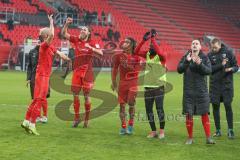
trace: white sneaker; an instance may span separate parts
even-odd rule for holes
[[[37,132],[35,124],[31,123],[29,125],[29,130],[31,134],[38,136],[41,135]]]
[[[159,134],[158,138],[160,139],[164,139],[165,137],[164,132],[163,134]]]
[[[162,129],[161,128],[158,136],[159,139],[164,139],[165,137],[164,130]]]
[[[30,123],[30,121],[26,120],[25,119],[22,123],[22,124],[24,127],[28,127]]]
[[[44,116],[40,118],[40,122],[43,123],[47,123],[48,122],[48,118],[45,116]]]
[[[29,128],[30,122],[28,120],[24,120],[21,124],[21,127],[24,128],[27,133],[30,133]]]
[[[147,138],[156,138],[158,136],[156,131],[152,131],[148,134]]]

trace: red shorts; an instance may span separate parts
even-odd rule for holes
[[[135,105],[135,100],[137,96],[138,88],[136,84],[126,83],[121,83],[120,81],[118,89],[118,100],[120,104],[126,104],[126,103],[131,105]]]
[[[77,70],[73,72],[72,79],[72,84],[71,89],[74,94],[79,94],[82,88],[84,94],[89,94],[91,90],[93,87],[93,81],[91,79],[89,80],[88,81],[85,75],[85,71],[79,70]]]
[[[34,95],[34,98],[46,99],[48,93],[49,85],[49,78],[51,77],[42,76],[38,74],[36,74],[35,79]]]

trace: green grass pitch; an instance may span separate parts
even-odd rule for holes
[[[146,137],[150,130],[148,123],[146,123],[144,104],[143,98],[137,98],[136,115],[134,135],[130,136],[121,136],[118,134],[120,126],[120,121],[118,115],[119,106],[112,111],[102,116],[90,121],[90,127],[86,129],[82,128],[82,124],[77,128],[71,128],[72,122],[60,120],[55,114],[54,110],[57,103],[65,99],[72,99],[72,95],[65,95],[52,90],[49,102],[49,122],[46,124],[37,124],[37,128],[41,136],[34,136],[26,134],[20,126],[20,124],[24,117],[25,112],[30,101],[30,97],[29,88],[26,88],[25,83],[26,73],[18,72],[0,71],[0,160],[23,160],[27,159],[38,160],[54,160],[58,159],[65,160],[86,160],[97,159],[122,160],[147,159],[178,160],[182,159],[187,160],[211,160],[215,159],[220,160],[232,159],[235,160],[239,159],[240,153],[240,103],[239,105],[240,96],[239,92],[240,88],[240,74],[235,74],[235,96],[233,100],[235,140],[228,140],[226,135],[227,128],[224,107],[221,107],[221,121],[223,137],[216,139],[217,144],[213,146],[206,145],[204,133],[200,118],[195,116],[194,123],[194,131],[195,143],[190,146],[184,144],[187,134],[183,117],[173,118],[181,115],[182,103],[182,75],[175,73],[168,73],[168,80],[173,86],[173,90],[166,94],[164,106],[167,118],[165,132],[166,138],[163,142],[158,139],[147,139]],[[111,78],[109,73],[103,72],[98,75],[94,88],[100,90],[114,94],[110,89]],[[93,98],[92,103],[94,107],[100,104],[100,100]],[[214,125],[212,115],[211,116],[211,131],[214,132]],[[70,83],[70,76],[66,79],[66,83]],[[83,104],[80,111],[83,111]],[[83,101],[81,97],[81,104]]]

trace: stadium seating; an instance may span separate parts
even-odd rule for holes
[[[161,1],[161,3],[156,0],[149,0],[147,1],[145,0],[140,2],[143,3],[153,10],[157,14],[167,18],[170,21],[174,21],[175,25],[185,29],[189,34],[194,36],[194,38],[198,38],[202,37],[206,33],[220,37],[227,44],[233,48],[239,48],[240,44],[239,37],[240,30],[224,19],[223,17],[216,14],[210,10],[205,6],[197,0],[187,1],[181,1],[175,0]]]
[[[14,26],[14,30],[10,31],[8,31],[7,26],[6,24],[0,24],[0,30],[3,34],[5,39],[6,38],[11,39],[14,45],[21,44],[23,44],[25,38],[29,37],[29,36],[34,39],[36,39],[38,38],[40,26],[30,25],[16,25]],[[100,40],[102,36],[103,37],[106,37],[106,32],[107,34],[108,27],[92,26],[93,33],[99,33],[100,35],[100,37],[95,37],[96,39]],[[58,47],[60,47],[61,43],[61,39],[58,36],[61,30],[61,28],[57,27],[55,27],[55,34],[54,45]],[[78,35],[79,33],[79,29],[69,29],[69,31],[71,34]]]
[[[100,15],[103,10],[106,14],[111,13],[113,18],[112,20],[117,30],[119,30],[121,34],[121,39],[122,39],[127,36],[132,36],[138,40],[140,40],[141,39],[143,34],[148,30],[136,22],[132,20],[128,17],[114,8],[110,5],[109,5],[107,0],[98,1],[98,0],[79,1],[77,0],[71,0],[69,1],[73,4],[77,4],[80,8],[83,8],[90,11],[91,12],[95,10],[99,13],[97,14]]]
[[[233,24],[238,23],[239,25],[240,19],[240,15],[239,11],[240,1],[235,0],[231,0],[227,1],[220,0],[218,1],[208,1],[208,3],[203,5],[206,5],[209,9],[213,10],[219,15],[225,18],[226,18],[226,20],[235,23]]]
[[[66,0],[79,7],[79,9],[84,9],[90,11],[90,12],[97,11],[100,21],[102,11],[104,11],[107,16],[110,12],[112,16],[112,23],[115,29],[119,31],[121,36],[120,40],[122,40],[128,36],[134,37],[138,42],[142,40],[143,34],[153,28],[157,30],[159,34],[158,39],[161,43],[161,47],[162,51],[167,52],[170,60],[167,64],[169,70],[176,70],[176,64],[184,52],[189,49],[191,40],[195,38],[203,39],[203,36],[207,34],[214,35],[221,38],[227,44],[231,47],[239,51],[240,45],[239,37],[240,29],[234,26],[231,22],[224,19],[223,15],[218,12],[219,8],[225,8],[220,10],[228,16],[232,16],[237,19],[239,19],[239,15],[234,13],[237,7],[230,5],[226,7],[224,4],[220,3],[216,10],[211,10],[198,0],[186,1],[170,0],[166,1],[152,0],[100,0],[89,0],[85,1],[73,0]],[[2,32],[5,39],[10,39],[14,45],[23,44],[25,38],[29,36],[35,39],[38,37],[40,26],[32,25],[15,25],[14,30],[8,32],[6,24],[0,24],[0,31]],[[45,5],[43,2],[35,0],[30,1],[24,0],[20,3],[16,0],[11,0],[12,4],[8,4],[0,2],[0,6],[15,8],[17,12],[32,14],[36,14],[38,12],[37,8],[48,13],[53,13],[54,9]],[[100,41],[108,36],[106,34],[109,26],[92,26],[94,40]],[[53,43],[57,47],[61,47],[61,40],[59,34],[61,29],[57,25],[55,28],[55,38]],[[69,29],[69,33],[77,35],[79,34],[79,29]],[[203,45],[204,51],[208,51],[207,46]],[[105,61],[107,62],[103,65],[110,63],[110,59]],[[142,48],[147,49],[149,43]]]
[[[50,7],[46,6],[46,4],[38,0],[31,0],[32,4],[34,4],[38,6],[39,8],[39,9],[44,11],[48,14],[54,13],[55,11],[56,10]]]
[[[149,29],[154,28],[160,33],[159,36],[161,40],[167,40],[167,41],[175,46],[175,49],[181,52],[184,48],[186,50],[187,47],[189,47],[189,42],[192,38],[191,35],[185,33],[174,25],[162,17],[155,13],[144,4],[140,3],[139,1],[135,0],[129,2],[126,0],[113,0],[109,2],[115,7],[115,8],[120,10],[127,15],[132,19],[137,21],[140,24],[144,26]]]
[[[2,40],[0,40],[0,49],[1,47],[0,54],[0,70],[1,68],[1,64],[6,63],[7,62],[10,50],[11,47],[10,47],[9,43],[6,42]]]
[[[20,13],[37,14],[38,12],[38,11],[37,7],[34,6],[29,4],[28,0],[21,0],[21,2],[18,0],[11,0],[11,3],[4,3],[0,1],[0,10],[6,10],[3,8],[9,7],[7,8],[12,8],[16,11],[14,12]],[[54,11],[55,10],[50,7],[46,6],[45,3],[38,0],[31,0],[31,4],[34,4],[40,7],[38,8],[48,13],[53,13]]]
[[[29,5],[29,2],[26,0],[21,0],[21,3],[19,3],[19,0],[11,0],[11,3],[4,3],[0,2],[0,6],[3,7],[7,7],[14,8],[15,10],[15,12],[20,12],[25,13],[36,14],[37,12],[37,8]]]

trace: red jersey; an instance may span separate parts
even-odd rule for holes
[[[141,67],[141,63],[142,59],[139,56],[130,54],[122,53],[115,55],[113,61],[114,64],[113,65],[112,80],[115,81],[116,81],[116,78],[118,70],[119,70],[120,74],[120,82],[126,82],[130,83],[131,81],[131,85],[137,85],[138,79],[138,75],[140,71]]]
[[[44,76],[49,77],[51,74],[53,59],[55,54],[57,50],[56,49],[53,45],[49,45],[45,42],[43,42],[40,44],[39,53],[38,64],[37,66],[36,73],[42,76]]]
[[[75,52],[74,63],[73,68],[74,66],[74,70],[76,70],[81,69],[79,70],[87,72],[92,72],[92,67],[93,51],[85,47],[85,44],[87,43],[91,46],[95,48],[100,48],[100,45],[94,41],[92,40],[86,41],[86,42],[81,40],[76,36],[72,36],[71,34],[70,38],[70,42],[74,44],[75,48]]]

